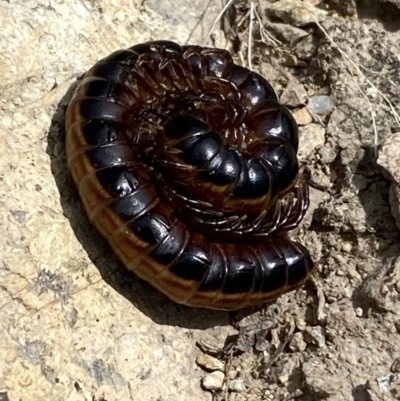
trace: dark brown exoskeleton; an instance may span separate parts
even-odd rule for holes
[[[66,116],[66,144],[68,164],[89,218],[109,243],[128,269],[147,281],[175,302],[198,307],[231,310],[265,302],[302,285],[314,267],[309,253],[303,246],[288,239],[285,233],[298,226],[308,207],[308,187],[298,176],[298,135],[297,126],[291,114],[280,104],[270,84],[258,74],[235,64],[227,51],[196,46],[183,46],[167,41],[156,41],[141,44],[115,52],[93,66],[79,85],[69,105]]]

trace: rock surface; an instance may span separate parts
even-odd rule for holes
[[[141,281],[127,274],[85,217],[65,163],[63,116],[77,78],[99,59],[117,49],[156,38],[207,45],[212,43],[203,39],[221,11],[217,2],[192,1],[112,0],[0,1],[1,82],[0,157],[0,401],[37,401],[48,400],[91,401],[132,400],[155,401],[258,401],[265,399],[388,401],[399,399],[399,345],[400,240],[389,200],[400,197],[400,190],[388,190],[396,172],[384,176],[378,162],[385,167],[385,173],[396,167],[397,139],[390,133],[399,132],[399,80],[400,28],[397,1],[368,1],[356,16],[355,1],[306,1],[315,16],[298,9],[300,1],[257,2],[252,51],[254,69],[264,75],[281,95],[290,83],[302,88],[301,101],[291,104],[298,109],[311,96],[329,94],[335,103],[333,113],[311,117],[301,110],[300,160],[304,175],[310,181],[310,209],[301,226],[291,236],[305,245],[319,265],[314,279],[295,293],[286,294],[270,305],[232,314],[186,308],[172,303]],[[212,33],[239,50],[237,60],[247,61],[250,2],[243,1],[223,17],[225,28],[216,23]],[[292,24],[291,35],[284,37],[281,25],[270,30],[282,40],[278,47],[269,37],[265,10],[279,5],[282,11],[276,24]],[[310,34],[313,56],[299,60],[292,48]],[[208,376],[219,379],[208,386],[212,393],[201,387]],[[329,38],[314,23],[318,19]]]

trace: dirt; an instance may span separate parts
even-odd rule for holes
[[[390,181],[376,162],[386,138],[400,131],[396,113],[400,113],[400,12],[396,2],[307,1],[318,9],[318,17],[304,24],[292,9],[306,3],[288,2],[278,20],[268,1],[254,2],[256,15],[250,25],[250,1],[237,1],[211,29],[211,39],[206,36],[221,9],[220,4],[200,2],[192,7],[167,1],[58,1],[1,2],[0,17],[5,27],[0,39],[5,55],[0,63],[3,79],[1,84],[0,193],[2,238],[0,276],[0,400],[117,400],[174,401],[193,399],[222,401],[297,400],[361,401],[400,400],[400,237],[389,201]],[[78,75],[112,50],[150,39],[165,39],[226,47],[247,67],[251,24],[251,68],[264,74],[281,96],[289,84],[303,100],[298,104],[291,99],[291,110],[303,118],[300,133],[302,170],[311,185],[311,205],[307,216],[292,236],[304,244],[318,263],[317,271],[304,287],[268,305],[232,313],[188,309],[168,301],[142,281],[127,274],[85,216],[65,163],[63,115]],[[327,115],[310,115],[305,105],[315,95],[329,95],[335,106]]]

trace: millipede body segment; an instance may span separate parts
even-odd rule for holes
[[[126,267],[176,302],[192,306],[231,310],[265,302],[302,285],[313,270],[313,264],[306,247],[287,238],[286,232],[298,226],[309,206],[308,187],[298,175],[298,128],[289,111],[280,104],[271,85],[260,75],[234,63],[228,51],[196,46],[183,46],[167,41],[155,41],[136,45],[128,49],[116,51],[93,66],[78,86],[66,112],[66,148],[68,165],[90,220],[107,240]]]

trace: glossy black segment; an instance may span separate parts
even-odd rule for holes
[[[136,62],[138,59],[138,54],[137,54],[132,51],[128,49],[124,50],[120,50],[113,53],[107,57],[103,60],[102,61],[110,62],[114,62],[120,64],[120,65],[133,66]]]
[[[128,79],[129,75],[129,71],[125,68],[119,65],[115,62],[98,62],[90,71],[93,76],[101,77],[112,82],[122,85],[125,85]]]
[[[297,243],[293,243],[292,249],[283,249],[286,258],[290,261],[288,271],[288,285],[295,285],[303,280],[307,277],[312,266],[312,261],[309,253],[305,247]]]
[[[129,171],[125,171],[120,173],[116,178],[115,182],[113,183],[112,190],[115,196],[122,197],[126,196],[132,193],[136,189],[139,184],[136,177],[133,173]]]
[[[129,111],[125,108],[120,105],[109,100],[98,98],[86,98],[79,101],[79,110],[81,117],[88,120],[91,119],[103,120],[124,121],[129,121],[128,117]]]
[[[210,131],[208,125],[194,117],[184,114],[178,114],[168,119],[164,127],[167,136],[172,139],[177,139],[188,136],[192,136],[206,133]]]
[[[249,157],[244,157],[242,160],[242,167],[239,179],[234,189],[233,194],[236,197],[241,197],[246,199],[257,198],[266,195],[271,189],[271,185],[274,189],[275,187],[265,166],[257,158]]]
[[[185,163],[195,166],[204,166],[208,163],[220,152],[222,144],[222,140],[216,133],[210,132],[200,137],[188,138],[187,140],[183,141],[176,146],[183,152],[183,156]]]
[[[134,232],[137,237],[146,242],[150,245],[156,245],[163,241],[169,235],[170,231],[170,226],[169,221],[165,217],[160,214],[154,213],[148,213],[128,224],[130,229]]]
[[[254,270],[256,269],[256,265],[251,261],[241,257],[240,253],[239,255],[227,255],[229,269],[228,270],[222,290],[222,292],[226,294],[245,293],[251,291],[253,287],[254,283]]]
[[[245,81],[243,81],[239,87],[241,93],[244,99],[247,99],[250,104],[254,105],[258,104],[261,100],[267,99],[276,100],[277,98],[274,91],[272,87],[265,79],[255,72],[251,72]]]
[[[160,46],[168,52],[168,53],[181,54],[182,52],[181,46],[176,43],[172,41],[162,40],[152,41],[153,44]]]
[[[255,268],[253,274],[253,278],[254,284],[253,286],[252,293],[256,293],[256,294],[262,291],[264,279],[263,265],[256,255],[254,255],[254,262]],[[255,247],[252,248],[252,249],[253,253]]]
[[[231,80],[236,83],[242,95],[246,99],[248,103],[254,105],[259,103],[262,99],[278,100],[274,90],[267,80],[257,73],[256,72],[252,72],[245,68],[241,66],[235,65],[230,76]]]
[[[209,181],[217,185],[225,185],[234,184],[238,179],[240,174],[241,168],[241,164],[239,156],[236,150],[232,149],[221,149],[221,152],[218,153],[204,169],[200,172],[200,176],[205,180]]]
[[[202,64],[201,60],[202,60],[201,56],[198,54],[191,54],[186,60],[185,58],[185,62],[191,74],[193,74],[194,78],[200,79],[201,77],[202,67],[201,69]],[[201,82],[198,83],[201,85]]]
[[[217,247],[213,247],[212,257],[212,261],[207,276],[203,280],[198,288],[199,291],[214,291],[219,290],[223,287],[226,275],[225,273],[227,269],[226,263],[224,258],[220,251]]]
[[[115,122],[99,120],[91,120],[82,124],[81,130],[88,145],[95,145],[99,146],[112,143],[118,141],[126,141],[126,139],[120,135],[125,129],[125,125],[120,124]]]
[[[282,288],[286,285],[287,273],[287,267],[284,259],[281,259],[275,255],[270,255],[275,257],[275,259],[270,259],[266,265],[264,265],[263,273],[263,285],[261,290],[263,293],[267,293],[277,291]]]
[[[139,185],[139,181],[137,176],[133,170],[124,166],[119,166],[97,171],[96,175],[97,178],[104,188],[114,197],[123,197],[128,195],[134,191]]]
[[[285,190],[295,181],[298,174],[299,164],[294,150],[289,143],[278,138],[273,138],[258,144],[256,143],[251,147],[251,151],[271,166],[274,173],[274,177],[276,177],[276,181],[279,192]]]
[[[208,62],[208,72],[210,76],[222,78],[225,78],[232,67],[233,65],[232,59],[227,59],[225,52],[224,54],[217,54],[208,56],[207,60]]]
[[[124,221],[129,221],[135,218],[144,211],[149,212],[149,207],[154,201],[154,193],[144,189],[140,189],[129,195],[122,198],[117,199],[110,204],[110,208]]]
[[[273,136],[278,137],[290,143],[296,153],[298,149],[298,131],[297,124],[290,112],[285,108],[277,103],[273,102],[269,102],[258,105],[256,109],[260,108],[262,110],[251,116],[247,123],[249,128],[255,131],[258,135],[268,137]]]
[[[128,145],[124,144],[116,144],[108,145],[101,147],[95,148],[87,151],[87,155],[91,162],[94,167],[98,170],[102,169],[106,167],[123,166],[130,163],[128,162],[132,160],[132,149]]]
[[[185,280],[192,280],[201,282],[208,272],[210,268],[211,262],[208,252],[200,246],[193,243],[189,243],[185,249],[185,252],[182,253],[174,264],[170,268],[170,272]]]
[[[177,257],[181,253],[185,246],[186,238],[186,231],[181,226],[175,225],[170,231],[170,235],[162,242],[149,254],[152,258],[166,266],[169,266]]]
[[[109,98],[113,96],[113,94],[117,94],[117,87],[111,82],[103,78],[94,77],[90,77],[85,79],[82,85],[85,91],[86,97],[92,97]],[[121,93],[121,86],[120,91]]]

